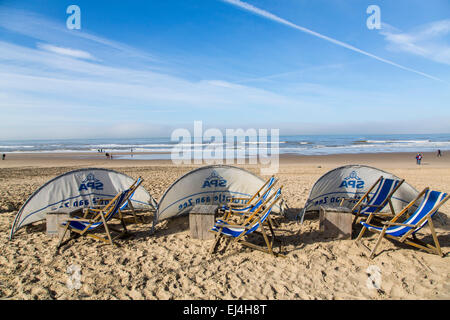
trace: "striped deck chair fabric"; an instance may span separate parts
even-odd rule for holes
[[[376,249],[383,237],[388,237],[416,247],[442,256],[442,252],[433,226],[432,217],[437,213],[439,208],[449,199],[449,194],[442,192],[430,190],[426,188],[397,215],[390,221],[383,222],[383,226],[377,226],[370,223],[372,215],[365,221],[359,222],[363,227],[356,241],[361,241],[363,233],[367,230],[381,233],[374,249],[371,251],[370,258],[373,258]],[[415,234],[427,224],[429,225],[435,243],[434,247],[417,239]],[[423,200],[412,215],[402,223],[397,223],[398,218],[406,212],[423,195]]]
[[[375,193],[370,200],[366,203],[360,204],[361,206],[360,214],[368,215],[373,212],[377,212],[383,210],[390,198],[394,190],[396,190],[398,186],[401,181],[396,179],[382,178]]]
[[[242,199],[245,198],[232,198],[228,205],[222,205],[221,210],[225,211],[229,211],[230,209],[236,213],[249,211],[247,210],[257,207],[263,203],[267,198],[272,188],[276,182],[275,176],[272,176],[251,198],[245,199],[243,204],[233,203],[233,200]],[[256,204],[252,202],[256,200]],[[265,190],[262,192],[263,188]]]
[[[359,217],[363,216],[366,217],[373,213],[377,213],[377,219],[381,219],[380,211],[382,211],[386,206],[389,203],[391,214],[395,215],[394,208],[392,204],[391,199],[393,195],[403,183],[404,179],[399,180],[397,179],[383,178],[385,177],[381,176],[359,200],[352,198],[343,198],[340,203],[341,207],[345,200],[357,200],[356,204],[351,208],[352,212],[355,216],[353,220],[353,224],[355,224]],[[371,197],[371,193],[375,188],[375,191]]]

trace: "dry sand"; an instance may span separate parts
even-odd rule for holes
[[[194,166],[175,166],[167,161],[154,161],[87,159],[80,155],[7,155],[6,161],[0,161],[0,298],[5,299],[450,299],[449,260],[447,255],[443,258],[386,240],[382,241],[377,258],[369,260],[352,240],[333,240],[324,238],[319,231],[317,215],[308,215],[302,225],[291,218],[304,206],[311,187],[321,175],[338,166],[354,163],[372,165],[403,178],[419,191],[427,186],[437,190],[450,192],[450,156],[436,158],[434,154],[425,154],[422,167],[415,164],[414,154],[373,154],[322,156],[282,156],[278,176],[284,186],[283,195],[290,209],[286,216],[276,218],[280,225],[276,232],[286,258],[277,258],[236,245],[230,245],[227,251],[211,256],[207,253],[212,242],[192,239],[189,234],[187,216],[159,223],[153,236],[151,232],[152,213],[145,214],[147,223],[130,226],[131,236],[118,240],[118,246],[112,247],[91,239],[78,239],[62,249],[56,256],[55,249],[58,240],[45,236],[45,223],[39,223],[19,230],[12,242],[8,240],[10,228],[17,211],[35,189],[50,179],[69,170],[85,167],[100,167],[111,168],[134,177],[141,175],[145,180],[144,187],[158,200],[169,185],[181,175],[191,170]],[[449,202],[441,210],[447,223],[443,225],[436,219],[438,237],[444,253],[450,250]],[[377,266],[381,273],[381,286],[379,290],[367,287],[368,274],[366,270],[370,266]],[[81,271],[81,288],[68,288],[67,281],[74,278],[67,273],[70,266],[78,266]],[[375,239],[374,235],[364,239],[364,243],[373,245]],[[431,240],[428,228],[423,228],[422,235]],[[249,170],[259,174],[258,167],[244,166]]]

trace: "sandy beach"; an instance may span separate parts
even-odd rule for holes
[[[158,202],[168,186],[179,177],[197,166],[191,165],[176,166],[166,160],[106,160],[104,155],[68,154],[8,154],[0,164],[0,299],[270,299],[450,299],[450,271],[448,255],[440,257],[392,241],[382,240],[376,259],[369,260],[352,240],[334,240],[324,238],[319,230],[318,215],[307,215],[302,225],[293,218],[304,206],[311,188],[318,178],[333,168],[347,164],[363,164],[376,167],[401,177],[418,190],[428,187],[439,191],[450,192],[450,154],[439,158],[433,153],[425,153],[422,165],[418,166],[412,153],[348,154],[320,156],[305,156],[285,155],[281,157],[279,171],[276,175],[284,186],[283,197],[290,208],[285,216],[275,217],[278,224],[276,250],[280,245],[287,258],[278,258],[236,245],[230,246],[227,251],[211,255],[207,254],[212,242],[190,238],[188,216],[160,222],[152,235],[152,213],[143,213],[146,223],[129,225],[131,235],[117,241],[118,246],[113,247],[91,239],[82,238],[72,242],[54,255],[58,239],[45,236],[45,221],[19,230],[11,242],[8,238],[10,229],[17,211],[34,190],[50,179],[73,169],[91,167],[111,168],[135,178],[142,176],[145,180],[143,185]],[[435,219],[436,230],[444,255],[450,250],[450,201],[441,208],[446,225]],[[369,288],[367,268],[376,265],[381,271],[381,289]],[[81,287],[77,289],[69,288],[67,271],[70,266],[78,266],[81,273]],[[376,236],[370,233],[363,241],[373,247]],[[432,237],[427,226],[419,233],[429,241]],[[259,175],[259,168],[254,165],[242,165],[247,169]]]

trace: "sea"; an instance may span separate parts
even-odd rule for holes
[[[207,141],[200,139],[189,141],[172,141],[170,137],[133,138],[71,139],[27,140],[0,140],[0,153],[68,153],[72,152],[95,153],[101,152],[113,154],[115,159],[170,159],[170,155],[175,149],[180,147],[189,148],[194,152],[208,148],[217,148],[214,150],[223,150],[224,154],[231,151],[241,155],[270,154],[274,152],[281,154],[316,155],[363,153],[408,152],[418,153],[422,152],[435,152],[439,149],[443,153],[450,150],[450,134],[390,134],[388,135],[301,135],[279,136],[278,141],[267,138],[268,142],[247,140],[230,142],[224,141]]]

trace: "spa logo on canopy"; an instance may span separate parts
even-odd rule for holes
[[[82,190],[88,191],[89,189],[98,190],[103,190],[103,184],[99,179],[95,178],[94,174],[90,173],[90,175],[89,173],[84,181],[83,180],[79,187],[79,191],[84,191]]]
[[[360,189],[364,188],[364,181],[359,177],[358,176],[356,171],[352,171],[349,175],[348,177],[344,178],[339,187],[342,188],[355,188]]]
[[[210,175],[210,176],[206,178],[202,186],[202,188],[217,187],[225,187],[227,183],[227,180],[226,180],[222,177],[214,170],[213,170]]]

